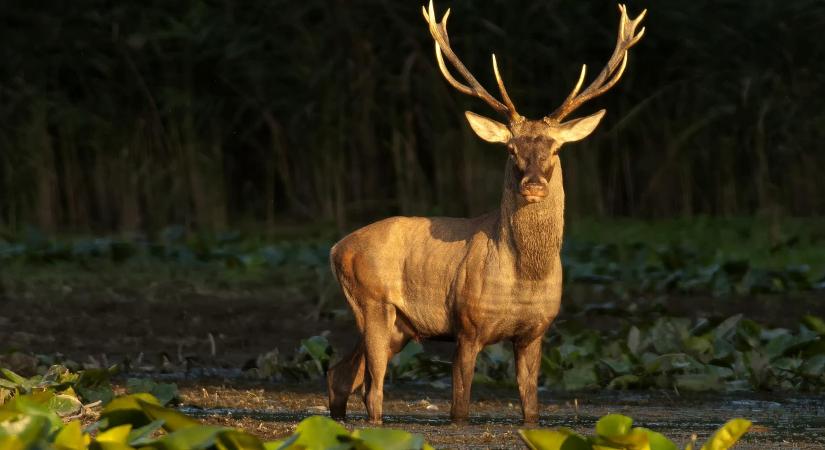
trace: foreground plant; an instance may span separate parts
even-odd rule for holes
[[[26,378],[6,368],[0,368],[0,406],[17,396],[30,395],[40,398],[53,398],[52,403],[59,403],[64,406],[59,409],[51,408],[63,416],[75,413],[81,410],[81,401],[95,405],[108,404],[115,396],[109,378],[118,371],[118,366],[102,369],[86,369],[75,372],[62,365],[52,365],[43,373]],[[126,385],[126,393],[150,393],[158,399],[163,406],[178,398],[178,387],[173,383],[158,383],[148,379],[128,378]]]
[[[175,410],[160,406],[158,400],[150,394],[143,393],[118,397],[103,409],[99,420],[85,427],[76,419],[64,424],[42,399],[30,395],[20,396],[0,407],[0,448],[16,450],[33,449],[84,450],[90,449],[227,450],[429,450],[433,448],[420,435],[389,428],[368,428],[350,432],[337,422],[327,417],[313,416],[300,421],[293,435],[277,441],[263,442],[256,436],[235,428],[206,425]],[[661,434],[645,428],[632,427],[632,418],[612,413],[602,418],[596,424],[596,435],[585,437],[568,428],[520,430],[520,435],[529,448],[536,450],[620,450],[678,450],[676,444]],[[744,419],[733,419],[716,431],[701,450],[724,450],[733,446],[751,426],[751,422]],[[692,442],[684,449],[694,450]]]
[[[600,418],[596,425],[596,435],[585,437],[568,428],[522,430],[518,431],[525,443],[533,450],[601,450],[616,449],[639,450],[678,450],[677,445],[672,441],[660,433],[641,427],[632,427],[633,421],[630,417],[618,414],[610,414]],[[745,419],[734,419],[729,421],[715,432],[707,442],[702,446],[700,450],[723,450],[731,448],[750,428],[751,422]],[[685,450],[694,450],[694,441],[685,446]]]
[[[587,321],[592,318],[592,310],[584,309],[550,331],[544,339],[548,344],[542,356],[541,373],[545,386],[571,392],[597,388],[616,389],[673,389],[677,391],[705,391],[728,392],[752,390],[822,391],[825,387],[825,319],[810,315],[805,316],[796,329],[768,328],[738,314],[716,323],[703,319],[696,320],[674,317],[660,317],[653,321],[634,320],[632,325],[601,331],[588,328]],[[315,336],[304,340],[296,353],[290,357],[269,353],[258,358],[257,367],[247,372],[250,377],[298,380],[319,379],[332,359],[333,351],[325,337]],[[450,375],[451,364],[427,353],[419,342],[411,341],[389,363],[388,374],[393,381],[420,382],[426,380],[445,387],[444,379]],[[512,349],[500,343],[484,348],[476,361],[474,381],[490,384],[511,384],[516,372]],[[622,315],[624,310],[613,310],[610,314]]]
[[[391,429],[363,429],[350,432],[331,419],[319,416],[308,417],[299,424],[294,435],[284,440],[264,442],[254,435],[235,428],[206,425],[173,409],[162,407],[157,398],[147,392],[114,398],[102,411],[99,420],[85,427],[77,419],[64,423],[46,400],[49,393],[17,396],[0,408],[0,449],[9,450],[40,449],[71,450],[103,449],[108,450],[150,449],[159,450],[317,450],[334,448],[338,450],[431,449],[422,436]]]
[[[327,417],[312,416],[300,422],[293,435],[281,440],[265,442],[245,431],[229,427],[206,425],[174,409],[166,408],[155,395],[144,392],[115,397],[103,407],[96,421],[85,426],[78,420],[83,414],[71,415],[84,408],[70,383],[75,383],[85,375],[75,374],[55,365],[47,375],[27,379],[5,369],[0,370],[10,380],[2,382],[6,387],[15,384],[14,391],[0,403],[0,449],[22,450],[30,449],[83,450],[91,449],[120,450],[138,449],[177,450],[314,450],[333,449],[337,450],[432,449],[422,436],[395,429],[371,428],[349,431],[337,422]],[[522,430],[520,434],[530,448],[541,450],[565,449],[570,450],[586,449],[677,450],[676,445],[661,434],[644,428],[632,427],[632,418],[612,413],[603,417],[596,423],[596,436],[585,437],[567,428]],[[718,430],[701,449],[706,450],[721,450],[729,448],[747,431],[752,422],[742,419],[733,419]],[[142,388],[169,395],[169,387],[146,380],[129,380],[130,389]],[[694,449],[691,442],[686,450]]]

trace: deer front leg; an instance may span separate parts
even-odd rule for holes
[[[451,421],[458,423],[462,423],[467,421],[471,394],[471,387],[477,355],[482,346],[474,340],[464,339],[460,337],[457,340],[457,345],[456,352],[453,363],[453,392],[451,410]]]
[[[541,347],[542,335],[537,338],[526,342],[514,341],[514,348],[516,367],[517,382],[519,390],[523,415],[524,424],[536,424],[538,421],[538,410],[537,387],[541,356]]]

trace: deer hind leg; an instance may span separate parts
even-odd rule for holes
[[[366,354],[366,369],[364,379],[365,394],[364,398],[369,421],[374,424],[382,423],[383,385],[388,362],[392,356],[403,348],[410,338],[396,322],[396,310],[394,306],[384,303],[374,303],[365,311],[365,320],[364,339]]]
[[[353,392],[363,385],[365,369],[365,348],[363,336],[356,345],[352,352],[342,360],[330,368],[327,374],[327,382],[328,386],[330,414],[332,418],[342,420],[346,418],[346,411],[348,399],[352,392]]]

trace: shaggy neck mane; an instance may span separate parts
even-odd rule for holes
[[[500,211],[500,249],[510,253],[516,263],[519,278],[541,280],[548,276],[557,260],[562,242],[564,219],[564,195],[561,175],[561,167],[557,164],[548,186],[549,190],[548,197],[537,203],[525,204],[516,188],[519,182],[513,161],[509,158],[505,170],[503,193]]]

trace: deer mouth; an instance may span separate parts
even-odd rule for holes
[[[528,203],[534,203],[538,202],[542,200],[546,197],[547,193],[545,189],[541,188],[533,187],[528,187],[521,189],[520,194]]]

